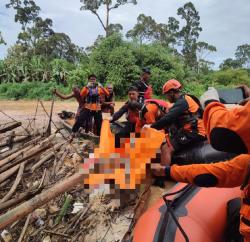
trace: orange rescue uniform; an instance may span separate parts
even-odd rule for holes
[[[250,166],[250,111],[250,101],[245,106],[227,110],[225,106],[218,102],[211,102],[206,108],[204,114],[204,122],[208,137],[212,146],[219,142],[214,138],[221,132],[224,134],[229,134],[225,141],[231,143],[239,148],[236,149],[241,150],[240,145],[244,144],[242,151],[246,147],[245,153],[249,153],[240,155],[229,161],[212,164],[200,164],[181,166],[174,165],[170,168],[166,167],[166,174],[176,181],[181,182],[192,183],[198,186],[206,187],[210,187],[214,186],[219,187],[236,187],[244,184],[242,187],[242,204],[240,212],[241,216],[240,227],[240,232],[244,237],[244,242],[250,242],[250,182],[249,178]],[[235,142],[232,140],[227,140],[230,138],[236,138]],[[218,137],[219,141],[226,137]]]
[[[90,96],[90,91],[91,91],[89,87],[83,87],[83,89],[81,91],[81,96],[84,98],[86,98],[86,102],[84,106],[85,108],[90,110],[93,111],[100,111],[101,109],[101,103],[102,97],[107,96],[109,95],[109,91],[106,89],[98,86],[94,88],[90,88],[96,92],[96,100],[93,102],[90,101],[90,102],[87,101],[89,94]]]

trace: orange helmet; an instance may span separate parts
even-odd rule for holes
[[[163,94],[164,94],[168,92],[173,89],[176,90],[180,89],[182,86],[180,82],[176,80],[172,79],[173,80],[168,80],[163,86]]]

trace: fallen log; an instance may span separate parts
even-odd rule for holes
[[[0,216],[0,229],[3,229],[8,225],[18,220],[23,218],[37,208],[45,204],[54,198],[61,194],[70,190],[76,185],[82,183],[84,179],[84,175],[79,173],[74,174],[74,175],[55,185],[49,189],[37,195],[28,201],[24,202],[24,203]]]
[[[0,179],[0,183],[1,183],[11,176],[16,172],[17,172],[17,169],[18,171],[20,165],[19,164],[17,165],[14,167],[13,167],[10,169],[2,173],[1,174]]]
[[[4,148],[0,150],[0,154],[4,153],[12,149],[9,147],[4,147]]]
[[[8,146],[12,148],[13,144],[13,141],[15,136],[15,132],[13,131],[11,131],[9,135],[10,136],[4,137],[3,136],[3,140],[5,140],[0,143],[0,147]]]
[[[66,149],[56,164],[54,170],[53,169],[54,174],[57,174],[59,170],[63,164],[64,161],[66,157],[69,153],[69,151],[70,150]]]
[[[41,190],[37,189],[39,190],[31,191],[24,192],[18,195],[17,197],[5,202],[0,204],[0,212],[4,211],[24,201],[31,198],[39,192]]]
[[[46,153],[37,163],[32,166],[30,170],[31,170],[32,173],[38,168],[45,162],[55,156],[55,151],[59,150],[64,143],[65,142],[57,144],[53,147],[54,148],[49,149]]]
[[[22,145],[27,146],[32,144],[33,145],[38,143],[39,141],[42,142],[43,137],[41,135],[37,135],[39,136],[36,136],[31,140],[27,142],[26,142]]]
[[[8,193],[1,199],[0,203],[2,203],[6,201],[10,198],[11,198],[15,191],[16,191],[17,187],[18,186],[20,182],[24,171],[25,163],[25,162],[20,165],[18,173],[16,177],[15,181],[12,186]]]
[[[11,123],[7,125],[0,125],[0,133],[4,133],[6,132],[14,129],[21,126],[23,124],[20,122],[14,122],[12,123]]]
[[[52,145],[50,144],[48,144],[43,146],[32,150],[32,152],[28,155],[18,160],[12,161],[14,162],[9,163],[4,166],[0,168],[0,175],[3,171],[4,172],[10,169],[15,166],[20,164],[28,160],[30,160],[35,157],[39,155],[46,150]]]
[[[17,165],[18,164],[20,164],[25,161],[35,157],[36,156],[40,154],[46,150],[50,147],[52,146],[51,140],[56,136],[54,135],[52,135],[41,143],[42,144],[37,145],[31,149],[29,151],[27,155],[22,158],[18,160],[16,160],[10,163],[8,163],[0,168],[0,173],[5,171]]]
[[[40,140],[41,142],[42,137],[40,136],[37,137],[27,142],[17,145],[14,149],[7,151],[4,153],[0,155],[0,162],[3,158],[4,159],[21,150],[29,146],[30,145],[36,145]]]
[[[12,161],[18,157],[21,156],[23,156],[25,152],[29,150],[33,147],[35,146],[29,146],[27,147],[22,149],[11,155],[4,159],[0,160],[0,167],[1,167]]]
[[[24,136],[16,137],[13,139],[13,143],[20,143],[25,141],[29,141],[31,138],[31,136],[26,136],[28,135]]]

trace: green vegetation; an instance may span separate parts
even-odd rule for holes
[[[223,87],[235,86],[241,84],[246,84],[250,86],[250,45],[246,44],[237,47],[234,58],[226,59],[220,66],[220,70],[216,71],[212,70],[212,63],[203,58],[211,52],[216,52],[216,47],[198,39],[201,32],[199,13],[191,2],[187,3],[176,11],[179,19],[170,16],[167,23],[157,23],[151,16],[139,15],[134,28],[128,31],[125,38],[120,32],[123,27],[119,24],[113,24],[109,22],[111,11],[128,3],[136,4],[138,1],[128,1],[124,0],[110,1],[99,0],[95,1],[82,0],[82,10],[88,10],[97,17],[105,32],[105,36],[98,36],[94,44],[84,49],[72,43],[70,37],[64,33],[58,33],[53,30],[53,21],[47,18],[43,19],[39,16],[41,9],[33,0],[11,0],[6,6],[15,10],[15,21],[21,24],[21,29],[16,44],[10,47],[6,58],[0,61],[0,98],[13,99],[33,98],[50,99],[52,89],[57,88],[65,93],[70,93],[73,86],[81,87],[86,84],[87,76],[91,73],[95,73],[102,84],[113,83],[116,95],[121,98],[125,97],[128,87],[139,78],[141,68],[146,66],[152,69],[151,83],[153,87],[155,95],[160,96],[162,85],[169,79],[176,78],[184,84],[184,91],[199,96],[210,86]],[[108,7],[103,21],[97,11],[102,5]],[[0,45],[5,43],[0,32]],[[180,20],[183,24],[180,28]]]
[[[42,86],[40,82],[24,82],[20,83],[2,83],[0,86],[0,98],[5,99],[17,100],[20,99],[37,99],[50,100],[52,97],[52,90],[55,88],[59,89],[64,93],[66,94],[71,92],[71,90],[67,87],[65,87],[61,85],[56,85],[56,84],[52,82],[44,83]]]

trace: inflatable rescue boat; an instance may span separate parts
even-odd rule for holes
[[[183,242],[187,241],[194,242],[223,242],[226,223],[227,202],[232,199],[240,197],[240,188],[201,188],[181,183],[178,183],[171,191],[158,201],[141,216],[136,225],[134,231],[133,242]]]

